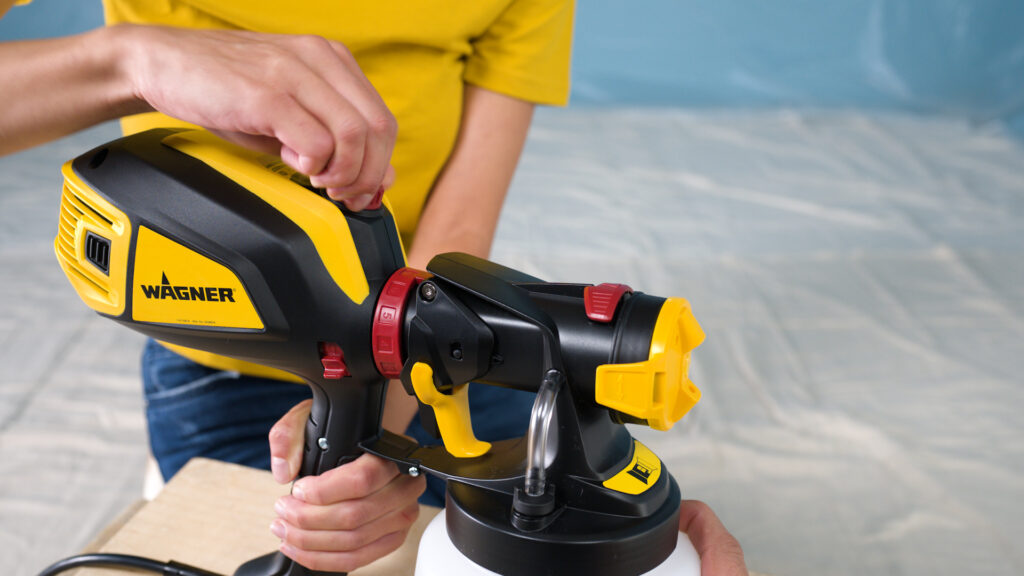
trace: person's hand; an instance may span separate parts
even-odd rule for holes
[[[280,156],[288,165],[309,177],[315,186],[327,189],[328,195],[356,210],[366,207],[380,187],[387,188],[394,176],[389,164],[397,133],[396,121],[345,45],[316,36],[277,35],[242,31],[181,29],[168,27],[123,25],[115,28],[127,43],[125,70],[135,96],[159,112],[209,129],[224,138],[250,148]]]
[[[280,498],[274,506],[278,516],[271,525],[271,531],[282,540],[280,551],[307,568],[323,571],[348,572],[365,565],[397,549],[402,543],[419,512],[418,498],[425,489],[425,478],[400,475],[395,464],[365,453],[356,460],[316,476],[308,476],[295,481],[291,495]],[[273,477],[280,483],[287,483],[295,477],[301,465],[304,428],[312,402],[308,400],[297,405],[277,422],[270,432]]]
[[[709,506],[701,501],[691,500],[683,500],[680,505],[680,531],[686,533],[701,559],[701,576],[748,576],[743,553],[739,543],[727,530]]]

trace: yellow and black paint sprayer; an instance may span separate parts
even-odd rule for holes
[[[446,511],[436,528],[458,556],[433,567],[435,573],[456,574],[459,561],[483,574],[634,575],[664,569],[679,542],[690,544],[678,534],[679,487],[656,456],[628,433],[626,422],[668,431],[701,397],[687,376],[690,353],[705,337],[684,299],[651,297],[620,284],[585,285],[547,282],[485,260],[458,253],[437,255],[423,271],[408,268],[395,224],[386,202],[357,213],[333,202],[279,160],[228,144],[206,132],[164,129],[123,137],[67,162],[56,251],[61,266],[82,300],[100,314],[159,341],[274,367],[302,377],[312,388],[314,401],[305,432],[305,449],[300,475],[317,475],[369,452],[394,462],[404,474],[430,473],[447,480]],[[468,410],[466,383],[470,381],[537,392],[526,437],[489,444],[475,439]],[[380,427],[386,383],[396,377],[418,399],[426,428],[438,432],[444,446],[424,447]],[[276,552],[244,564],[235,575],[256,576],[315,574]],[[423,547],[437,540],[429,531],[421,545],[419,573],[431,573]]]

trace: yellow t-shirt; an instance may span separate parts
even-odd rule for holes
[[[409,245],[429,192],[454,147],[461,117],[464,84],[470,84],[534,103],[565,105],[569,91],[569,68],[574,8],[573,0],[379,0],[345,1],[314,0],[285,3],[277,0],[103,0],[107,24],[138,23],[196,28],[237,29],[276,33],[316,34],[345,43],[398,122],[399,130],[392,161],[397,177],[387,194],[403,239]],[[283,372],[183,348],[172,347],[192,359],[208,366],[261,376],[286,377]],[[128,134],[156,127],[188,125],[155,112],[126,118],[121,123]]]

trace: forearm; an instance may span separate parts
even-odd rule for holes
[[[124,65],[126,52],[122,31],[116,28],[105,28],[70,37],[5,43],[0,45],[0,95],[0,155],[32,146],[123,115],[148,110],[148,105],[135,96]]]
[[[463,252],[482,257],[488,257],[502,206],[528,132],[533,112],[532,104],[472,86],[467,86],[462,124],[455,149],[436,183],[422,214],[415,240],[409,252],[410,266],[422,269],[435,254],[451,251]]]
[[[409,266],[423,270],[431,258],[438,253],[457,251],[481,257],[488,257],[502,206],[528,132],[533,112],[533,104],[467,85],[461,128],[454,150],[436,183],[422,215],[414,242],[408,254]],[[402,433],[417,410],[416,399],[405,394],[400,385],[395,383],[388,389],[383,426]]]

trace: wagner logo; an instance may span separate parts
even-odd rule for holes
[[[187,301],[220,302],[235,302],[234,295],[234,289],[221,287],[210,287],[175,285],[171,285],[165,273],[162,273],[161,285],[139,285],[147,299]]]

